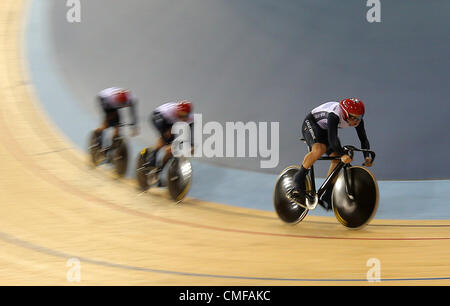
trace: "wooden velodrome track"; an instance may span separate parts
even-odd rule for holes
[[[76,150],[56,129],[40,109],[23,65],[23,15],[27,2],[20,0],[1,0],[0,5],[0,184],[0,285],[72,285],[67,279],[69,258],[77,258],[81,265],[81,285],[354,285],[374,284],[366,282],[366,275],[370,267],[365,265],[370,258],[377,258],[380,262],[382,285],[450,285],[450,221],[413,221],[375,220],[362,231],[348,231],[333,218],[310,217],[296,226],[284,225],[274,213],[234,207],[188,199],[181,205],[174,204],[163,191],[154,191],[140,195],[133,182],[116,180],[104,169],[89,169],[86,154]]]

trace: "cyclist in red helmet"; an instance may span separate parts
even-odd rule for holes
[[[149,156],[148,161],[151,166],[156,166],[156,157],[160,148],[166,147],[165,151],[165,155],[159,168],[162,168],[172,155],[171,146],[170,146],[175,138],[171,131],[174,123],[182,121],[189,124],[191,131],[191,146],[193,146],[192,136],[193,138],[193,106],[191,102],[187,100],[182,100],[184,101],[166,103],[156,108],[153,112],[150,117],[151,124],[157,129],[160,135],[155,146]]]
[[[105,118],[101,126],[95,130],[98,139],[98,143],[102,146],[102,135],[104,130],[110,127],[114,128],[113,138],[117,137],[119,133],[120,115],[118,110],[122,108],[129,107],[132,120],[131,125],[134,125],[131,136],[136,136],[138,133],[137,122],[137,118],[135,109],[137,100],[130,91],[122,88],[114,87],[108,88],[101,91],[97,94],[97,100],[101,107],[105,115]]]
[[[311,151],[305,157],[300,169],[294,177],[295,187],[288,192],[288,196],[302,203],[305,203],[305,181],[307,173],[316,160],[326,153],[330,156],[336,156],[341,155],[341,161],[345,163],[349,163],[353,160],[345,152],[342,147],[338,135],[338,128],[355,127],[363,149],[370,149],[370,145],[366,135],[363,118],[365,111],[364,103],[360,100],[356,98],[350,98],[337,102],[327,102],[313,109],[306,117],[302,126],[302,133],[305,140]],[[320,202],[327,210],[331,209],[331,192],[332,188],[329,188],[321,198]],[[372,166],[372,161],[368,153],[364,152],[366,166]],[[339,161],[332,161],[329,170],[328,175],[335,168]]]

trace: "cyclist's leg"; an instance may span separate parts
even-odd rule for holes
[[[112,140],[111,145],[112,143],[112,148],[115,149],[117,148],[118,142],[117,144],[116,140],[120,135],[119,126],[114,126],[113,131]]]
[[[119,111],[117,110],[110,110],[108,111],[107,112],[106,119],[108,128],[109,127],[112,127],[113,129],[112,141],[111,143],[113,144],[116,137],[118,137],[120,132],[119,127],[120,122],[120,118]]]
[[[330,164],[329,170],[328,171],[327,176],[329,176],[339,163],[339,160],[332,160]],[[334,157],[339,156],[339,154],[335,152],[333,152],[329,154],[330,157]],[[335,179],[334,177],[333,184],[336,181],[337,177]]]
[[[168,145],[173,141],[173,137],[171,134],[171,126],[164,118],[159,112],[153,112],[150,117],[150,125],[152,126],[159,132],[160,136],[148,159],[151,166],[156,166],[156,159],[158,151],[164,147]],[[167,150],[164,159],[168,159],[167,154]],[[165,164],[164,161],[163,159],[163,164]]]
[[[174,137],[171,132],[171,128],[165,131],[163,140],[165,143],[165,153],[162,162],[161,168],[163,168],[171,157],[172,157],[172,150],[171,145],[174,139]]]
[[[97,142],[101,148],[103,145],[103,131],[110,127],[110,114],[111,110],[108,109],[104,106],[102,98],[98,97],[98,104],[103,112],[104,116],[104,118],[100,126],[95,130],[95,134],[97,139]]]
[[[155,152],[156,151],[160,150],[163,147],[167,145],[167,144],[163,137],[159,137],[154,148]]]
[[[165,155],[164,155],[161,167],[162,169],[165,166],[168,161],[172,156],[171,145],[167,145],[165,149]]]
[[[158,152],[162,149],[164,150],[164,154],[161,165],[157,166],[162,169],[170,158],[172,157],[171,145],[172,144],[167,141],[166,141],[165,137],[160,137],[157,142],[155,146],[151,152],[148,158],[148,161],[151,166],[156,166],[157,156]]]
[[[113,138],[113,139],[119,136],[120,136],[120,129],[118,125],[116,125],[115,127],[114,125]]]
[[[326,153],[327,148],[326,144],[320,143],[314,143],[311,149],[311,150],[304,158],[302,165],[304,168],[309,169],[320,157]]]
[[[305,186],[306,175],[308,174],[309,170],[318,159],[326,152],[327,148],[327,131],[320,128],[315,121],[312,115],[308,115],[304,121],[302,127],[302,132],[303,136],[306,141],[308,146],[311,148],[309,153],[305,156],[300,169],[294,177],[294,181],[296,184],[296,188],[303,191],[306,189]]]
[[[101,125],[96,130],[95,128],[95,133],[99,134],[103,132],[104,130],[108,128],[108,126],[107,121],[103,121]]]
[[[102,148],[103,144],[103,131],[107,129],[108,128],[108,124],[107,120],[104,120],[100,127],[99,127],[95,130],[95,134],[97,142],[100,148]]]
[[[159,137],[152,151],[152,153],[154,156],[156,162],[156,155],[159,150],[168,145],[168,144],[163,136],[162,136],[160,137]]]
[[[312,147],[310,152],[305,156],[302,164],[298,172],[294,176],[294,181],[296,184],[296,188],[302,191],[306,191],[306,186],[305,184],[307,175],[311,167],[326,151],[326,145],[321,143],[315,143]]]
[[[325,201],[324,208],[328,210],[331,209],[331,199],[333,187],[337,179],[337,175],[331,183],[331,184],[325,191],[320,198],[324,203]],[[327,174],[327,178],[329,176],[338,164],[340,160],[332,160]],[[335,152],[330,152],[332,153],[328,154],[330,157],[334,157],[339,156],[339,154]]]

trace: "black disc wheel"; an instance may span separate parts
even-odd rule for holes
[[[179,202],[184,198],[189,190],[191,185],[192,173],[192,165],[188,158],[181,157],[179,158],[172,158],[169,163],[168,168],[168,189],[172,199]]]
[[[281,220],[287,223],[295,224],[303,220],[308,213],[308,209],[300,206],[296,203],[288,199],[286,195],[288,190],[294,187],[294,181],[293,177],[299,170],[301,166],[295,165],[288,167],[281,172],[276,181],[274,191],[274,199],[273,197],[275,211]],[[311,183],[310,178],[308,175],[306,178],[306,191],[309,192],[311,191]]]
[[[344,171],[340,174],[333,189],[332,200],[332,204],[334,213],[339,222],[345,226],[352,229],[360,229],[370,222],[376,213],[378,206],[379,194],[377,182],[372,173],[367,168],[354,166],[344,170],[347,174],[349,186],[346,185]],[[354,196],[349,196],[348,190]]]

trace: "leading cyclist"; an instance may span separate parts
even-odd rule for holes
[[[342,147],[338,135],[338,128],[355,127],[360,141],[362,149],[370,149],[370,145],[365,130],[363,117],[365,112],[365,108],[363,102],[356,98],[350,98],[337,102],[327,102],[313,109],[306,117],[302,126],[302,133],[305,140],[311,151],[305,156],[300,169],[294,176],[295,187],[286,192],[289,199],[305,204],[305,197],[306,189],[305,180],[310,168],[322,155],[326,153],[330,156],[341,156],[340,160],[344,163],[349,163],[353,160],[346,153]],[[332,188],[328,188],[321,198],[320,204],[327,210],[331,209],[331,192]],[[372,161],[368,153],[364,151],[365,161],[364,166],[372,166]],[[339,160],[333,160],[328,171],[328,176],[339,163]]]

